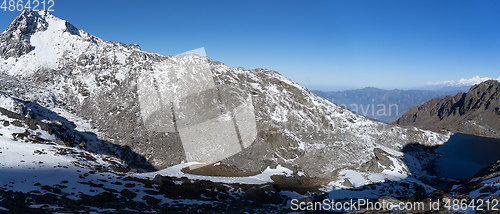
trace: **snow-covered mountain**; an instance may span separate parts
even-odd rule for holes
[[[317,96],[295,82],[274,71],[263,69],[250,70],[229,67],[220,62],[193,54],[166,56],[143,51],[138,46],[105,41],[77,28],[45,11],[36,12],[25,10],[0,36],[0,107],[5,110],[0,124],[2,148],[9,149],[9,153],[3,153],[2,161],[8,157],[17,157],[14,162],[32,154],[34,149],[40,151],[49,159],[40,159],[44,163],[57,163],[78,175],[90,168],[104,168],[110,178],[120,177],[110,182],[92,179],[106,187],[84,195],[98,195],[99,191],[112,192],[109,183],[122,181],[124,175],[117,172],[135,168],[146,171],[160,171],[143,174],[131,175],[131,180],[161,187],[165,179],[177,184],[182,177],[193,180],[227,183],[244,183],[250,180],[250,185],[263,185],[281,180],[275,174],[285,175],[282,181],[290,188],[289,197],[298,197],[296,188],[304,178],[318,178],[311,185],[317,187],[320,182],[326,192],[341,188],[358,188],[373,183],[404,180],[415,186],[424,186],[413,172],[422,168],[418,161],[403,162],[403,155],[406,160],[419,160],[403,154],[402,149],[409,144],[428,146],[439,145],[447,141],[449,135],[412,128],[406,128],[375,122],[353,113]],[[6,166],[10,169],[32,169],[30,164],[17,165],[9,161]],[[130,200],[146,202],[151,198],[130,196]],[[83,200],[82,195],[62,188],[63,193],[75,195]],[[116,157],[114,168],[104,161]],[[93,159],[86,165],[78,163],[89,156]],[[168,203],[170,199],[162,195],[159,203]],[[14,123],[23,126],[23,130],[11,129]],[[64,148],[63,158],[58,156],[58,148]],[[20,177],[2,177],[6,182]],[[238,188],[230,188],[225,192],[239,192]],[[55,131],[38,131],[38,126]],[[432,191],[432,187],[426,186],[424,191]],[[26,191],[42,191],[36,187]],[[30,163],[40,160],[30,157]],[[408,190],[407,195],[413,194],[415,190]],[[114,188],[115,193],[125,191]],[[9,119],[7,115],[18,115]],[[71,156],[65,153],[82,155]]]
[[[251,100],[250,117],[254,115],[255,119],[257,135],[253,141],[252,137],[243,149],[237,148],[232,155],[220,161],[244,171],[258,172],[271,163],[287,163],[312,176],[330,177],[332,171],[344,168],[357,168],[372,157],[373,149],[380,148],[397,156],[402,155],[398,151],[404,144],[417,142],[428,145],[442,144],[448,136],[408,129],[403,129],[374,122],[343,109],[311,93],[305,88],[273,71],[261,69],[251,70],[232,68],[211,59],[194,55],[167,56],[141,51],[138,46],[104,41],[81,30],[45,11],[37,12],[24,11],[1,36],[1,61],[2,89],[6,94],[23,100],[35,102],[49,109],[62,109],[81,117],[95,128],[99,138],[117,144],[130,147],[135,152],[145,157],[150,164],[160,169],[187,161],[197,161],[189,155],[189,150],[181,138],[182,132],[165,128],[155,129],[146,118],[150,106],[157,106],[154,95],[158,93],[163,101],[176,103],[175,110],[179,111],[175,122],[179,128],[183,115],[188,119],[204,117],[199,111],[206,111],[209,106],[193,105],[193,100],[206,99],[211,102],[235,102]],[[232,107],[228,104],[216,110],[227,116]],[[199,89],[190,91],[184,89],[203,84],[208,83]],[[171,107],[166,105],[162,114],[167,115]],[[211,131],[224,132],[224,127]],[[198,156],[210,155],[199,151]],[[241,122],[241,127],[252,122]],[[221,142],[208,142],[215,146]],[[148,87],[155,81],[157,86]],[[183,98],[192,94],[193,98]],[[213,164],[217,159],[209,159]],[[177,95],[169,98],[168,94]],[[156,120],[163,120],[156,115]],[[197,124],[186,124],[191,127]],[[243,130],[240,135],[246,134]]]
[[[490,80],[495,80],[494,77],[493,79],[489,77],[484,77],[482,78],[477,75],[476,76],[469,79],[461,78],[460,80],[456,81],[452,80],[435,82],[428,82],[427,84],[432,86],[449,87],[470,87],[474,85],[477,85],[483,82]],[[496,80],[499,81],[500,81],[500,77],[499,76]]]

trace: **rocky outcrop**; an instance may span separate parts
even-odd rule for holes
[[[113,156],[127,156],[138,161],[129,162],[131,167],[150,169],[152,168],[145,160],[141,159],[141,156],[130,150],[130,148],[117,145],[98,139],[95,134],[82,132],[77,130],[73,123],[70,122],[47,109],[33,103],[25,103],[20,100],[16,100],[19,107],[32,110],[21,114],[0,107],[0,128],[11,129],[15,127],[15,131],[11,137],[15,140],[33,143],[50,144],[78,148],[93,153],[98,153],[107,154]],[[117,166],[115,169],[120,171],[127,170],[124,166]],[[67,153],[68,149],[63,149],[62,153]],[[40,112],[46,112],[41,116]]]
[[[487,199],[493,199],[500,200],[500,160],[494,164],[489,166],[482,169],[477,173],[473,176],[462,181],[454,185],[449,185],[448,191],[450,191],[457,196],[466,196]]]
[[[36,130],[39,128],[42,130],[47,131],[51,135],[54,131],[51,126],[40,121],[15,113],[4,108],[0,107],[0,114],[7,116],[8,118],[15,119],[12,123],[14,124],[17,123],[19,127],[21,123],[21,121],[26,124],[31,130]],[[8,126],[9,122],[10,121],[3,121],[4,125],[4,126]]]
[[[369,161],[360,166],[360,171],[367,172],[374,172],[378,173],[382,172],[387,169],[388,170],[394,169],[395,165],[394,160],[399,162],[397,165],[403,166],[403,170],[407,171],[408,173],[408,167],[399,159],[389,154],[383,150],[379,148],[375,148],[373,152],[374,153],[374,157]]]
[[[467,93],[460,92],[454,96],[447,96],[444,98],[435,98],[419,106],[413,107],[394,123],[405,126],[414,126],[435,131],[447,131],[491,137],[500,138],[500,83],[495,80],[489,80],[477,85],[472,86]]]

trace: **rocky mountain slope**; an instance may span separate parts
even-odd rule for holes
[[[420,106],[416,106],[408,111],[399,119],[394,123],[400,125],[409,125],[435,131],[449,131],[491,137],[500,138],[500,83],[495,80],[489,80],[473,86],[470,89],[467,93],[461,92],[454,96],[447,96],[444,98],[437,98],[429,101]]]
[[[232,212],[256,212],[277,213],[290,212],[290,201],[297,198],[302,201],[317,200],[326,198],[340,200],[347,197],[378,198],[382,195],[391,195],[395,197],[404,197],[432,192],[433,188],[416,179],[417,172],[407,179],[407,167],[400,159],[380,149],[374,150],[374,157],[359,170],[340,170],[336,179],[312,179],[279,165],[269,166],[262,172],[254,175],[232,175],[237,177],[204,176],[187,173],[188,167],[197,163],[183,163],[159,171],[142,173],[130,168],[116,156],[95,152],[111,150],[98,148],[114,147],[98,140],[88,133],[83,133],[68,126],[67,121],[61,118],[51,118],[52,112],[47,110],[36,118],[49,118],[39,120],[13,112],[26,108],[27,103],[2,95],[0,101],[5,108],[0,108],[0,184],[0,212],[29,213],[73,212],[119,213],[170,212],[198,212],[209,213]],[[65,116],[76,121],[83,121],[76,116],[66,113]],[[409,168],[415,173],[415,165]],[[79,123],[80,128],[88,125]],[[73,142],[82,142],[76,146]],[[121,151],[117,149],[111,151]]]
[[[330,177],[335,170],[345,168],[357,168],[372,158],[373,150],[378,147],[399,157],[399,148],[408,143],[439,144],[446,140],[448,136],[408,129],[403,129],[374,122],[343,109],[311,93],[305,88],[273,71],[261,69],[251,70],[232,68],[211,59],[194,55],[167,56],[141,51],[138,46],[104,41],[81,30],[45,11],[35,12],[25,11],[13,21],[10,27],[1,34],[1,49],[0,70],[2,82],[0,89],[10,96],[37,103],[49,109],[62,109],[81,117],[92,125],[100,139],[131,148],[136,153],[144,156],[147,161],[142,163],[135,157],[123,157],[127,162],[143,166],[150,164],[159,170],[186,161],[202,162],[206,165],[220,161],[236,170],[258,173],[271,164],[287,164],[311,176]]]
[[[204,210],[208,212],[215,212],[232,208],[235,212],[243,208],[259,210],[279,210],[279,205],[283,202],[278,190],[270,184],[272,176],[276,177],[290,175],[292,171],[280,166],[273,169],[268,168],[261,173],[253,176],[229,179],[221,177],[198,177],[184,173],[180,170],[190,164],[183,164],[154,173],[138,173],[117,157],[112,155],[88,151],[111,146],[99,141],[84,133],[69,129],[65,121],[44,119],[40,121],[0,107],[0,184],[0,212],[18,213],[93,212],[142,213],[146,212]],[[2,95],[0,100],[5,107],[24,107],[25,103]],[[225,204],[217,198],[225,198],[224,202],[253,200],[237,206],[233,203]],[[78,145],[72,145],[72,142],[82,142]],[[159,176],[163,173],[170,175],[167,177]]]
[[[429,90],[400,90],[396,89],[390,90],[385,90],[371,87],[367,87],[362,89],[340,91],[336,92],[311,91],[314,93],[338,105],[371,119],[388,123],[392,123],[402,116],[407,111],[413,107],[425,103],[425,102],[434,98],[441,98],[447,95],[456,93],[459,91],[443,91],[437,90],[433,91]]]

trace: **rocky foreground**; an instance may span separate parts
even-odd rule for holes
[[[89,212],[108,213],[222,213],[239,213],[243,212],[262,213],[287,213],[297,211],[325,211],[330,205],[324,201],[349,203],[353,200],[367,200],[381,204],[403,204],[406,209],[392,212],[399,213],[419,213],[440,212],[454,213],[460,211],[447,211],[450,204],[455,200],[496,200],[500,193],[500,162],[481,171],[471,178],[461,181],[443,180],[433,175],[433,160],[440,155],[433,152],[434,148],[415,144],[404,149],[406,159],[400,160],[381,149],[374,149],[372,159],[363,164],[359,170],[342,170],[336,172],[337,176],[329,179],[311,177],[279,165],[271,165],[261,173],[252,174],[233,172],[232,177],[225,173],[235,169],[222,163],[212,165],[210,172],[220,174],[211,176],[199,175],[206,173],[190,169],[188,163],[153,172],[142,172],[132,168],[114,155],[86,151],[97,142],[88,139],[85,144],[74,145],[54,137],[64,133],[70,140],[80,134],[55,121],[46,123],[26,117],[4,109],[0,109],[0,156],[1,162],[0,211],[15,213]],[[382,177],[385,170],[398,165],[407,165],[414,175],[405,178],[393,177]],[[395,207],[384,207],[379,210],[368,209],[364,206],[332,210],[342,212],[365,213],[384,213]],[[435,189],[431,185],[447,182],[448,186],[443,189]],[[439,202],[439,210],[434,209],[428,202]],[[411,204],[423,204],[422,208],[407,207]],[[324,205],[321,208],[313,205],[319,203]],[[481,209],[489,209],[483,205]]]

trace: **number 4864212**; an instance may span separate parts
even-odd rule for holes
[[[2,9],[5,11],[22,11],[26,9],[35,11],[44,10],[50,11],[54,11],[52,8],[55,4],[54,0],[25,0],[23,3],[23,0],[3,0],[2,5],[1,3],[0,9]]]

